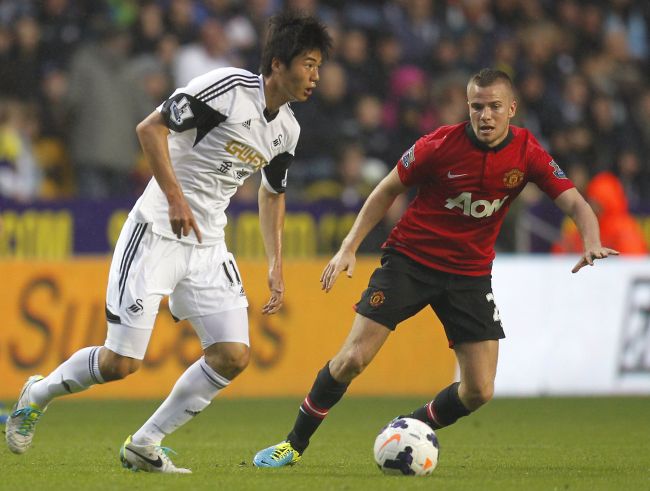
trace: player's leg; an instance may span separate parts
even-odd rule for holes
[[[245,307],[215,314],[189,319],[202,340],[205,355],[188,367],[175,384],[170,394],[154,413],[132,437],[128,437],[121,450],[121,459],[125,467],[155,472],[161,472],[160,468],[168,468],[164,472],[176,472],[189,473],[189,470],[169,466],[163,457],[158,460],[160,446],[163,439],[195,417],[207,407],[220,391],[227,387],[234,378],[246,368],[249,358],[249,346],[247,313]]]
[[[454,423],[460,418],[468,415],[490,400],[493,394],[498,355],[498,340],[488,340],[486,341],[462,343],[454,347],[460,370],[460,382],[455,382],[444,389],[431,401],[407,416],[421,420],[429,424],[433,429],[437,429],[448,426]]]
[[[320,425],[330,410],[343,396],[352,380],[366,368],[381,348],[391,332],[388,328],[373,320],[357,314],[350,332],[341,349],[319,372],[310,391],[301,405],[293,428],[286,439],[302,454],[308,445],[311,437]]]
[[[466,277],[452,275],[443,296],[431,304],[444,326],[451,347],[455,350],[460,370],[460,382],[453,383],[444,389],[432,400],[409,415],[428,423],[432,428],[437,429],[453,424],[460,418],[469,414],[491,399],[493,392],[498,356],[498,340],[504,337],[498,310],[494,302],[490,277]]]
[[[390,334],[391,330],[375,321],[361,315],[357,314],[348,337],[339,351],[318,373],[310,391],[302,403],[293,427],[285,441],[256,453],[254,464],[259,467],[277,467],[297,462],[307,447],[311,438],[325,418],[330,410],[344,395],[351,381],[362,372],[378,352]]]
[[[134,289],[143,293],[141,273],[146,258],[151,257],[151,250],[155,242],[146,224],[139,224],[129,220],[125,224],[118,240],[110,269],[107,292],[107,306],[108,336],[104,347],[96,346],[81,348],[46,377],[33,376],[25,383],[11,416],[7,419],[6,440],[10,450],[16,453],[24,453],[31,445],[35,425],[48,405],[54,398],[83,391],[94,385],[121,379],[138,369],[147,346],[161,295],[144,296],[137,301],[145,304],[135,316],[127,308],[134,302],[131,298]]]
[[[157,459],[142,459],[146,449],[153,451],[160,448],[163,439],[204,410],[222,389],[226,388],[235,377],[246,368],[249,358],[249,340],[247,310],[248,303],[242,287],[241,277],[233,256],[226,249],[224,244],[194,249],[190,268],[193,272],[179,282],[170,297],[170,309],[178,319],[189,319],[200,339],[205,354],[187,369],[176,382],[170,394],[144,425],[126,441],[122,448],[121,459],[126,466],[157,472],[160,470],[151,461],[158,463]],[[198,312],[217,312],[205,315],[197,315]]]
[[[307,447],[310,439],[332,407],[342,398],[350,382],[364,370],[374,357],[397,324],[415,314],[428,304],[433,291],[429,284],[423,282],[423,271],[421,266],[405,256],[392,252],[386,252],[382,258],[382,266],[375,270],[360,300],[356,305],[357,315],[347,339],[337,354],[318,374],[311,390],[301,405],[293,428],[285,441],[256,453],[253,464],[263,467],[278,467],[296,462]]]
[[[244,370],[248,363],[249,357],[248,326],[246,309],[240,308],[220,313],[191,319],[192,324],[200,335],[203,343],[207,339],[225,339],[229,341],[217,341],[205,347],[204,356],[188,367],[177,381],[168,397],[148,420],[133,436],[133,441],[139,445],[160,444],[163,439],[203,411],[222,389],[226,388],[235,377]]]

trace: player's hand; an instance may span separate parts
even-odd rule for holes
[[[619,255],[618,251],[605,247],[600,246],[586,250],[578,262],[572,270],[572,273],[576,273],[583,267],[587,265],[593,266],[596,259],[602,259],[606,258],[611,255]]]
[[[268,315],[273,314],[279,311],[283,304],[284,286],[281,270],[277,269],[272,269],[269,273],[268,283],[271,294],[269,300],[262,308],[262,315]]]
[[[196,236],[199,243],[202,243],[202,237],[197,223],[194,217],[191,209],[184,197],[179,197],[181,198],[169,202],[169,218],[173,233],[180,239],[181,235],[185,237],[189,235],[191,230],[194,230]]]
[[[329,292],[333,286],[337,278],[342,271],[347,271],[347,276],[350,278],[353,274],[356,262],[356,258],[354,253],[346,250],[339,250],[333,258],[329,262],[323,271],[320,278],[321,285],[321,289]]]

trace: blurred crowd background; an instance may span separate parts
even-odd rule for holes
[[[213,68],[236,65],[257,72],[266,19],[283,7],[314,13],[329,26],[336,44],[330,60],[322,66],[320,84],[310,102],[293,105],[302,128],[296,159],[290,171],[289,203],[306,203],[333,198],[353,207],[361,202],[416,139],[436,127],[468,119],[465,88],[469,76],[487,65],[509,72],[515,82],[520,107],[514,123],[531,129],[602,215],[613,216],[612,223],[621,223],[632,216],[650,215],[650,2],[648,0],[0,0],[0,197],[19,202],[139,195],[151,175],[140,151],[133,128],[177,87]],[[498,244],[502,250],[535,249],[530,243],[522,245],[516,234],[527,227],[555,240],[561,226],[534,188],[527,189],[511,213]],[[554,251],[572,251],[573,231],[564,227],[562,239],[555,241]],[[253,180],[237,194],[238,201],[255,201],[257,183]],[[598,177],[598,193],[608,198],[599,202],[593,179]],[[628,228],[641,230],[633,216]],[[636,252],[645,252],[645,238]]]

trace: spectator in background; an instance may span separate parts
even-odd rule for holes
[[[605,32],[615,31],[624,33],[626,45],[628,46],[631,54],[634,59],[641,60],[645,59],[648,55],[649,32],[647,19],[645,18],[641,9],[641,2],[636,2],[633,0],[610,0],[609,5],[610,9],[604,21]]]
[[[636,130],[639,134],[640,144],[643,149],[642,153],[645,157],[649,167],[650,167],[650,85],[641,91],[640,97],[636,98],[634,106],[632,108],[632,120],[635,124]]]
[[[192,79],[208,71],[229,66],[241,67],[242,61],[232,56],[231,50],[221,22],[215,18],[206,18],[200,28],[199,42],[189,44],[180,48],[174,67],[174,82],[176,86],[184,86]]]
[[[37,163],[34,157],[26,130],[27,114],[23,105],[15,101],[6,100],[0,100],[0,197],[21,201],[29,201],[34,199],[38,196],[42,177]]]
[[[588,120],[591,124],[591,131],[594,137],[595,160],[592,164],[592,169],[594,173],[606,171],[616,162],[618,153],[624,148],[636,145],[634,132],[625,123],[627,116],[624,106],[606,95],[599,95],[590,99]]]
[[[380,33],[375,44],[375,56],[370,60],[371,66],[373,83],[368,88],[369,91],[383,100],[389,96],[390,90],[390,81],[392,74],[400,65],[402,58],[403,47],[395,36],[391,34]]]
[[[520,102],[519,111],[519,115],[522,125],[537,134],[549,135],[557,128],[557,123],[560,118],[559,110],[555,101],[547,86],[546,80],[539,71],[534,70],[524,74],[519,80],[519,98]],[[548,139],[540,138],[543,144]]]
[[[253,71],[257,71],[257,64],[261,54],[260,49],[261,41],[264,37],[266,33],[266,21],[272,11],[271,6],[271,0],[245,0],[243,6],[235,13],[227,17],[225,24],[226,35],[233,50],[237,51],[244,61],[244,66]]]
[[[368,47],[369,43],[367,35],[361,29],[351,29],[342,33],[340,50],[341,64],[346,72],[348,81],[347,86],[349,97],[354,99],[368,92],[368,88],[373,85],[371,66],[369,58]]]
[[[364,149],[367,155],[385,161],[390,153],[391,143],[391,139],[389,134],[382,124],[382,118],[383,106],[379,98],[373,95],[363,95],[358,98],[355,108],[355,116],[349,128],[349,136],[359,141]]]
[[[441,29],[434,11],[434,5],[432,0],[405,0],[401,2],[387,2],[385,16],[392,33],[399,41],[404,49],[402,53],[404,63],[422,64],[440,37]]]
[[[83,21],[91,15],[87,10],[92,10],[94,2],[79,2],[68,0],[44,0],[39,2],[38,21],[41,28],[41,38],[43,53],[46,63],[55,65],[60,67],[68,64],[75,49],[83,39],[84,34]],[[98,8],[96,4],[94,8]]]
[[[309,182],[319,179],[330,179],[334,176],[332,151],[338,147],[344,136],[352,118],[353,109],[347,96],[347,78],[346,73],[341,64],[331,61],[324,65],[320,71],[319,89],[315,94],[310,104],[297,105],[293,106],[297,120],[304,122],[301,127],[301,137],[296,156],[302,161],[309,160],[309,166],[292,166],[292,177]],[[300,175],[300,171],[310,173]]]
[[[562,99],[560,103],[561,117],[564,123],[569,125],[585,123],[588,115],[588,106],[591,100],[591,90],[588,82],[586,78],[579,74],[574,74],[565,79],[562,94]]]
[[[598,218],[600,226],[601,240],[622,254],[648,254],[648,249],[641,228],[635,218],[629,214],[627,201],[623,187],[617,177],[609,172],[604,172],[595,176],[588,185],[586,191],[586,196]],[[583,253],[583,248],[580,236],[575,226],[564,221],[561,238],[553,247],[553,253]]]
[[[2,82],[0,82],[2,89],[2,95],[18,98],[24,100],[34,100],[39,88],[40,73],[43,60],[40,39],[40,26],[33,17],[24,16],[18,19],[13,26],[13,42],[10,48],[9,57],[5,59],[1,70]]]
[[[141,88],[133,84],[129,74],[130,65],[128,55],[130,44],[129,32],[102,24],[99,41],[85,46],[76,53],[71,64],[68,98],[68,107],[70,114],[70,152],[76,176],[78,196],[101,199],[113,196],[132,196],[132,183],[130,174],[139,151],[138,143],[133,130],[136,124],[145,117],[150,108],[150,102],[143,94]]]
[[[160,4],[154,0],[150,0],[142,3],[139,10],[136,23],[132,26],[133,46],[133,54],[148,53],[154,53],[166,32],[164,18],[164,13]]]
[[[620,181],[631,210],[643,210],[644,203],[650,202],[650,184],[647,168],[645,171],[642,163],[642,158],[638,151],[631,147],[621,149],[617,156],[615,169]]]
[[[197,39],[197,28],[194,4],[193,0],[170,0],[165,19],[166,21],[166,30],[177,38],[181,45],[192,43]]]

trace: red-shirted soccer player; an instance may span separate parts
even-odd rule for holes
[[[506,73],[485,68],[469,80],[467,91],[470,122],[442,127],[418,140],[402,157],[395,168],[370,195],[340,249],[325,268],[321,278],[322,288],[329,292],[341,271],[351,277],[355,264],[355,252],[366,235],[382,218],[396,197],[412,186],[418,186],[418,193],[385,242],[381,266],[376,270],[356,307],[357,313],[350,334],[338,353],[318,374],[311,390],[301,405],[294,427],[285,441],[258,452],[254,459],[255,466],[278,467],[297,462],[329,409],[341,399],[351,381],[364,370],[399,323],[430,305],[443,324],[450,346],[454,349],[460,368],[460,380],[443,389],[432,401],[408,415],[425,422],[435,429],[445,427],[482,406],[492,398],[496,371],[499,340],[504,334],[491,287],[491,268],[496,238],[508,208],[527,182],[534,182],[575,222],[583,240],[584,253],[572,271],[618,252],[601,245],[597,220],[592,210],[560,168],[529,131],[509,124],[517,108],[511,81]]]

